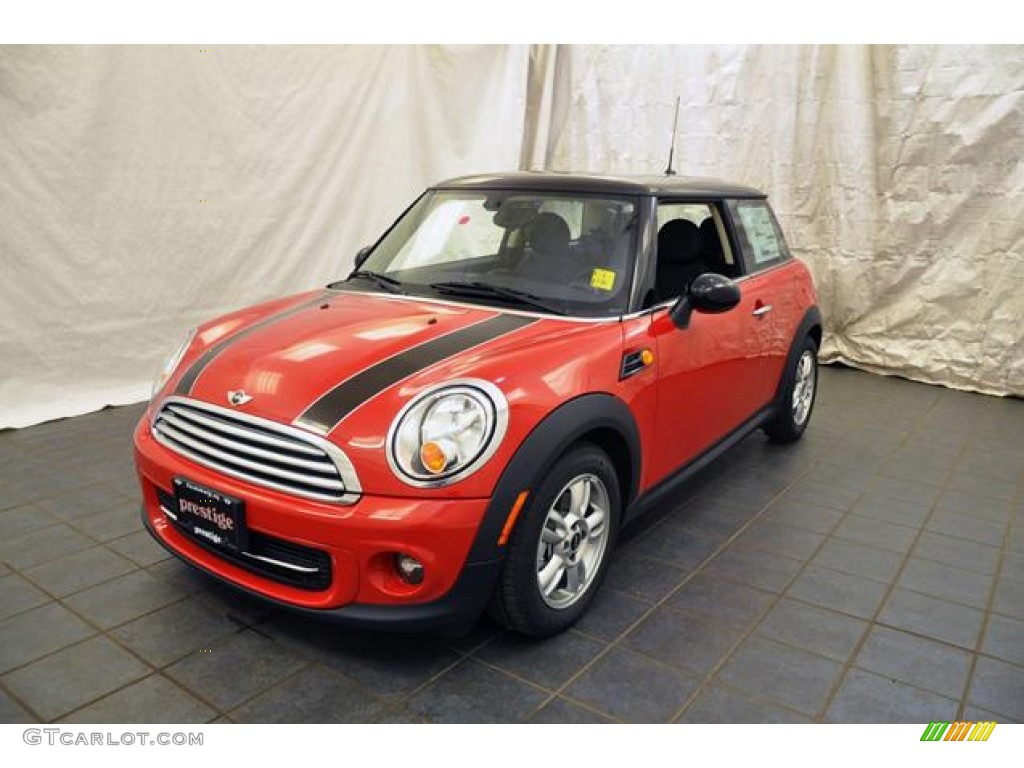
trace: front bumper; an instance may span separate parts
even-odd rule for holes
[[[364,629],[376,629],[392,631],[428,631],[469,629],[486,608],[497,582],[501,561],[465,564],[453,588],[440,599],[428,603],[377,605],[356,603],[333,609],[311,609],[278,600],[265,593],[246,588],[239,584],[225,579],[223,575],[201,565],[173,547],[157,534],[143,506],[143,521],[146,528],[169,552],[185,562],[247,593],[293,611],[341,625]]]
[[[172,554],[213,576],[247,592],[289,608],[350,625],[393,629],[426,630],[471,624],[486,606],[497,578],[500,560],[467,563],[467,558],[488,507],[488,499],[452,500],[423,500],[365,495],[353,505],[343,506],[307,500],[225,476],[178,455],[155,440],[145,417],[135,431],[135,458],[142,490],[142,516],[146,529]],[[309,549],[330,560],[330,577],[324,584],[301,586],[245,566],[245,559],[225,557],[210,546],[205,546],[179,528],[165,513],[175,477],[182,477],[245,501],[247,528],[267,541]],[[424,582],[413,586],[401,580],[393,566],[395,552],[410,554],[424,564]]]

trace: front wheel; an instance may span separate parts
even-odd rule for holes
[[[583,614],[596,593],[605,574],[620,516],[621,498],[617,475],[609,457],[595,445],[581,444],[562,457],[539,484],[512,536],[498,587],[490,610],[496,619],[513,630],[536,637],[546,637],[567,629]]]
[[[800,438],[808,425],[815,401],[817,389],[817,345],[812,337],[807,336],[803,341],[794,364],[786,373],[785,385],[778,405],[779,413],[763,428],[769,437],[778,442],[793,442]]]

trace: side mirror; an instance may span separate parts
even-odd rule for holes
[[[354,260],[354,269],[358,270],[366,260],[372,250],[372,246],[365,246],[358,251]]]
[[[694,311],[710,314],[718,314],[731,310],[740,302],[741,294],[739,286],[731,279],[716,273],[703,273],[694,279],[687,292],[670,309],[669,314],[675,325],[681,329],[688,327],[690,316]]]
[[[689,290],[689,297],[695,311],[711,314],[723,313],[732,309],[741,301],[741,294],[739,286],[732,280],[720,274],[714,273],[704,273],[695,278]]]

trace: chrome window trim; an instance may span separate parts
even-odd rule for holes
[[[623,315],[620,319],[623,321],[635,319],[662,310],[671,308],[678,300],[678,298],[665,301],[653,306],[627,315]],[[795,261],[792,258],[781,262],[763,270],[748,274],[744,274],[732,279],[734,283],[741,284],[749,279],[763,275],[784,267],[789,266]]]
[[[502,390],[487,380],[471,378],[458,378],[429,386],[412,398],[399,412],[392,422],[386,438],[386,455],[389,466],[396,477],[409,486],[423,488],[441,488],[455,483],[474,473],[485,465],[493,456],[501,445],[507,431],[509,420],[509,404]],[[488,425],[490,435],[484,448],[478,456],[465,467],[452,475],[436,479],[419,479],[412,477],[400,467],[394,454],[394,444],[399,427],[406,415],[424,400],[436,395],[439,391],[449,389],[457,391],[461,388],[474,389],[484,394],[491,402],[494,408],[494,413]]]
[[[623,321],[636,319],[645,315],[652,314],[657,311],[670,308],[677,300],[669,300],[671,301],[662,302],[656,305],[625,315],[621,318]]]
[[[207,468],[253,484],[275,489],[294,496],[335,504],[350,505],[358,501],[363,493],[354,466],[341,448],[327,439],[303,429],[187,397],[173,395],[162,399],[153,411],[150,423],[150,432],[161,445]],[[253,477],[248,474],[213,464],[191,451],[186,451],[179,446],[170,444],[155,427],[166,405],[175,403],[251,424],[258,427],[287,436],[320,449],[331,459],[337,469],[344,487],[343,496],[299,492],[288,486]]]
[[[778,269],[789,266],[795,261],[791,257],[780,261],[763,269],[746,273],[734,279],[734,282],[740,283],[752,278],[758,277]]]

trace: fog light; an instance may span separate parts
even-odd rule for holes
[[[424,568],[422,563],[411,556],[406,554],[397,554],[395,558],[395,566],[401,578],[406,582],[412,585],[417,585],[423,582],[424,574]]]

